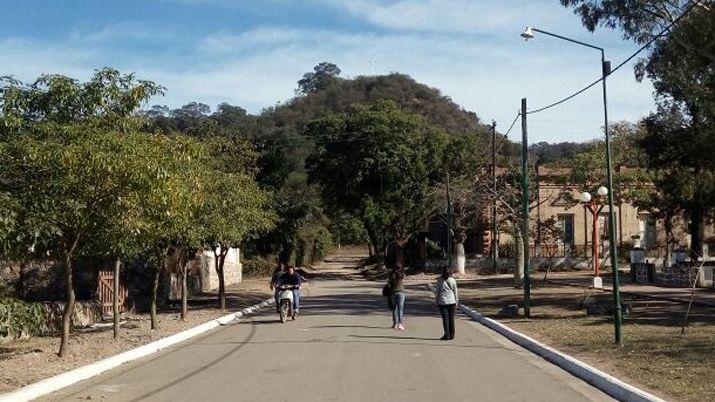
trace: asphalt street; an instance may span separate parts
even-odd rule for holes
[[[440,341],[441,321],[430,294],[421,284],[408,285],[405,332],[392,330],[390,314],[380,291],[382,284],[358,279],[341,265],[350,265],[350,261],[342,260],[325,265],[323,273],[303,289],[301,313],[297,320],[281,324],[273,307],[235,324],[223,327],[150,357],[133,362],[55,393],[43,400],[162,401],[407,401],[570,401],[611,400],[608,396],[460,314],[454,341]]]

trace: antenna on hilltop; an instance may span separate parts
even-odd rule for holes
[[[370,66],[370,74],[374,76],[375,74],[375,67],[377,63],[377,62],[374,58],[370,58],[368,61],[368,62]]]

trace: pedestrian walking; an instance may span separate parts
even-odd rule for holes
[[[453,340],[455,335],[455,313],[458,302],[458,292],[456,280],[452,276],[452,272],[447,268],[443,268],[439,279],[438,279],[435,292],[436,302],[439,308],[442,319],[444,334],[440,339],[443,340]]]
[[[405,330],[404,323],[404,314],[405,292],[404,283],[405,273],[401,264],[396,264],[388,277],[388,282],[387,286],[389,286],[391,302],[390,306],[392,310],[393,328],[397,330]]]

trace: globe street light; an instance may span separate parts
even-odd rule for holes
[[[610,61],[605,61],[605,52],[603,48],[556,34],[533,27],[527,26],[525,31],[520,34],[527,41],[535,37],[535,32],[550,36],[573,43],[594,49],[599,50],[601,55],[602,78],[601,76],[604,118],[604,128],[606,151],[606,159],[607,187],[605,187],[609,209],[609,240],[611,251],[610,256],[613,273],[614,317],[615,341],[620,347],[622,344],[622,335],[621,326],[622,320],[619,285],[619,280],[618,257],[616,243],[616,227],[615,212],[613,198],[613,192],[612,165],[610,147],[610,139],[608,123],[606,79],[611,72],[611,68]]]
[[[598,223],[598,218],[604,206],[603,199],[608,193],[607,187],[600,186],[597,191],[598,199],[594,199],[589,192],[585,191],[581,194],[580,199],[584,205],[584,209],[588,209],[592,215],[592,263],[594,275],[593,282],[593,288],[603,288],[602,278],[600,276],[599,242]]]

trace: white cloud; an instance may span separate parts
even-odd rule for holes
[[[103,42],[122,40],[123,41],[129,40],[147,42],[147,41],[156,42],[164,41],[175,37],[175,33],[165,29],[159,29],[135,22],[131,21],[125,21],[106,25],[98,30],[91,30],[83,29],[75,30],[70,36],[70,41]]]
[[[572,48],[546,41],[523,42],[518,36],[466,35],[446,30],[355,31],[265,26],[241,32],[222,30],[188,42],[183,48],[167,50],[161,54],[146,55],[113,41],[109,46],[105,40],[127,32],[114,26],[89,34],[94,40],[71,37],[56,44],[19,39],[0,40],[0,72],[16,74],[20,79],[31,80],[41,73],[55,71],[85,80],[95,68],[110,65],[126,72],[135,71],[139,77],[153,80],[169,88],[166,98],[152,101],[177,106],[195,100],[215,105],[224,101],[242,106],[253,112],[290,98],[300,76],[321,61],[333,61],[342,69],[344,76],[397,72],[409,74],[419,81],[438,88],[468,110],[473,110],[484,120],[498,119],[499,129],[505,130],[513,118],[521,97],[528,96],[530,105],[536,107],[558,99],[598,76],[598,56],[588,49]],[[567,104],[543,114],[530,116],[530,134],[534,141],[587,140],[598,135],[602,122],[600,88],[595,88]],[[629,69],[625,68],[609,80],[611,120],[636,119],[652,109],[649,84],[636,84]],[[141,28],[138,34],[152,36],[152,30]],[[611,55],[616,60],[622,57],[619,52]]]
[[[393,29],[441,32],[480,33],[495,33],[507,26],[521,26],[529,23],[523,18],[537,19],[543,22],[555,22],[553,12],[547,13],[542,1],[526,0],[501,1],[485,0],[406,0],[392,1],[370,0],[323,0],[335,7],[341,8],[374,24]]]

